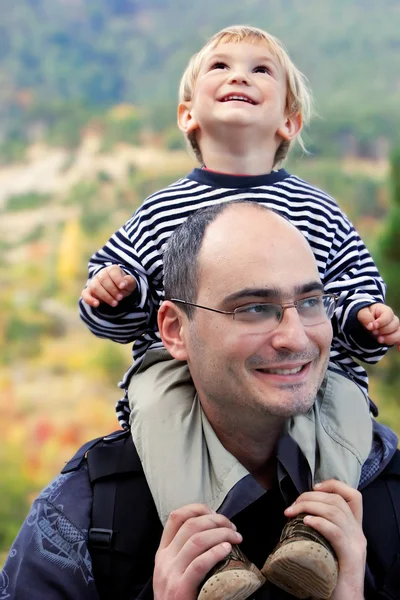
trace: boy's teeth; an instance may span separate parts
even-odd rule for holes
[[[249,99],[243,96],[233,95],[231,96],[229,96],[224,99],[225,102],[231,100],[238,100],[247,102],[252,103]]]
[[[267,370],[269,373],[286,375],[295,374],[301,371],[302,367],[302,366],[299,367],[291,369],[267,369]]]

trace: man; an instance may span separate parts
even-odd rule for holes
[[[309,414],[326,374],[332,332],[327,313],[313,313],[314,299],[324,295],[315,260],[306,240],[290,223],[265,208],[249,203],[235,203],[212,207],[192,218],[200,225],[197,239],[198,251],[195,262],[177,258],[188,221],[171,237],[165,257],[165,287],[167,299],[159,311],[159,328],[166,349],[177,359],[187,361],[198,393],[198,402],[205,420],[210,424],[215,438],[232,462],[239,462],[248,473],[234,488],[224,504],[223,516],[202,505],[188,505],[174,511],[168,520],[155,558],[153,588],[155,600],[195,600],[200,586],[210,570],[238,544],[253,563],[261,568],[277,543],[286,519],[306,513],[303,521],[325,537],[332,546],[339,564],[339,577],[331,600],[362,600],[364,596],[364,575],[366,563],[366,541],[362,525],[362,499],[360,493],[340,481],[329,480],[309,492],[309,469],[294,441],[286,433],[287,423],[294,414]],[[91,494],[85,462],[81,468],[58,479],[38,498],[11,551],[2,574],[2,597],[22,600],[42,597],[98,600],[86,541],[90,522]],[[364,486],[381,475],[381,471],[395,453],[397,441],[387,433],[385,439],[375,435],[373,455],[363,476]],[[173,287],[174,270],[195,272],[195,306],[187,306],[183,293]],[[291,598],[267,583],[257,594],[257,598]],[[375,563],[373,559],[367,565],[368,586],[373,580]]]

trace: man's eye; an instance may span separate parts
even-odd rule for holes
[[[276,314],[277,310],[276,306],[272,304],[253,304],[255,305],[250,305],[242,308],[241,311],[249,315],[254,315],[273,316]]]
[[[227,65],[225,63],[218,61],[220,62],[217,62],[211,66],[211,70],[219,69],[223,69],[227,68]]]
[[[271,74],[271,70],[269,67],[260,65],[261,66],[257,66],[254,70],[253,69],[254,73],[262,73]]]
[[[301,301],[301,305],[303,309],[309,310],[318,308],[322,306],[323,302],[323,301],[322,297],[316,296],[317,297],[312,297],[304,299]]]

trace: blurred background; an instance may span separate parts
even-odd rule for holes
[[[80,443],[118,428],[113,407],[121,394],[116,385],[130,362],[130,348],[94,338],[78,318],[77,300],[86,280],[87,260],[132,213],[147,195],[187,173],[195,165],[184,149],[184,141],[175,124],[178,81],[191,54],[201,48],[207,37],[226,25],[242,23],[259,26],[282,39],[295,62],[308,77],[316,98],[317,115],[307,133],[308,155],[293,153],[286,167],[333,195],[358,229],[388,283],[388,302],[400,315],[400,0],[242,0],[236,5],[229,0],[192,2],[180,0],[2,0],[0,23],[0,333],[0,557],[8,549],[37,491],[58,471]],[[393,348],[379,365],[370,369],[371,395],[381,409],[379,419],[400,433],[400,354]]]

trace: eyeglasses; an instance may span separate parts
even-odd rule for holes
[[[271,331],[277,327],[283,319],[284,311],[289,308],[296,308],[301,322],[305,326],[311,326],[318,325],[332,318],[337,304],[338,296],[331,294],[325,294],[305,298],[289,303],[282,304],[276,303],[256,303],[236,308],[234,311],[224,311],[204,306],[174,298],[171,299],[172,302],[191,306],[227,315],[231,315],[235,321],[251,324],[262,324],[266,327],[266,331]]]

